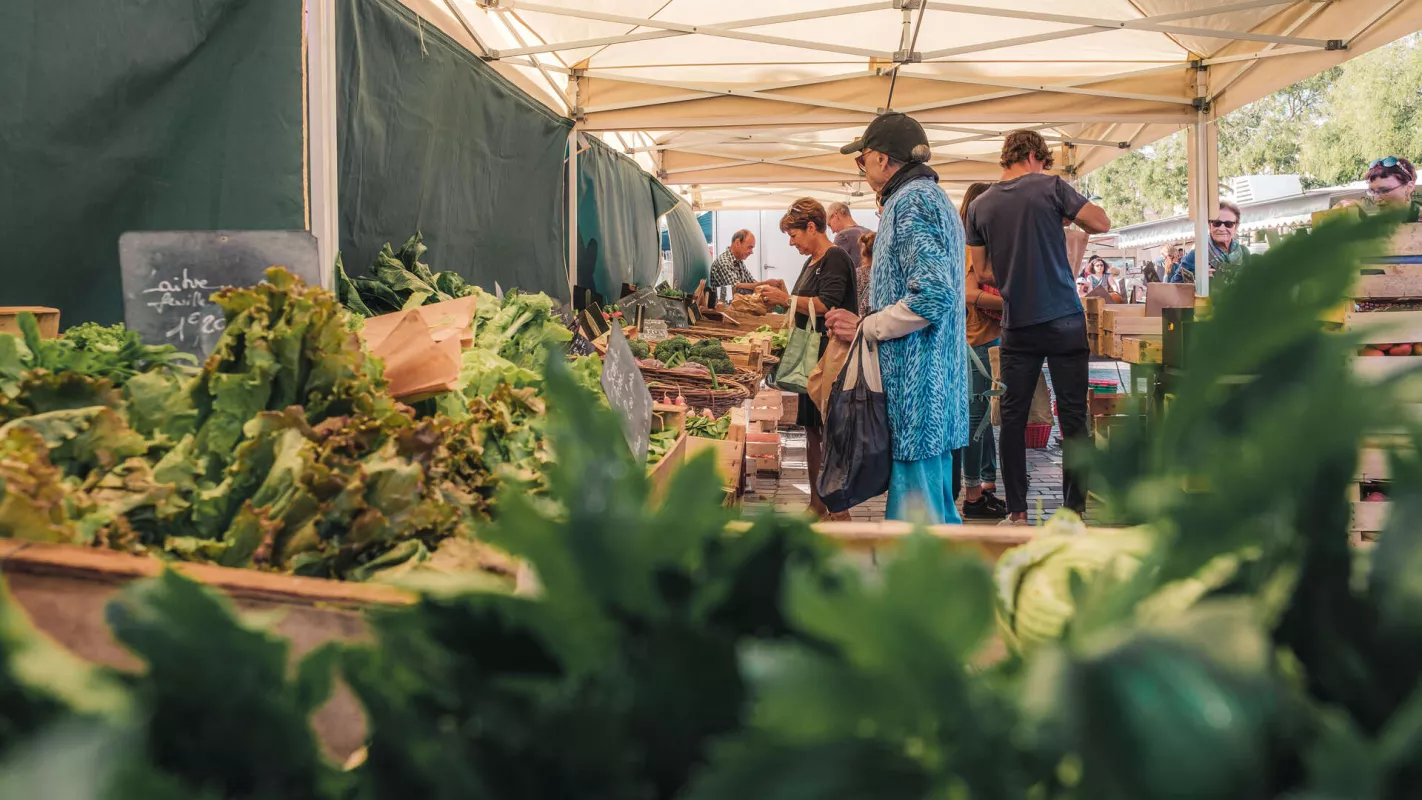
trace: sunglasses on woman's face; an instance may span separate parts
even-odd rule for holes
[[[1210,219],[1209,223],[1211,227],[1223,227],[1227,229],[1234,229],[1238,223],[1234,220]]]

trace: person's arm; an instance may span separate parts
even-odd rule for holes
[[[967,270],[965,282],[965,303],[969,306],[980,309],[1001,311],[1003,307],[1003,301],[1000,295],[986,292],[981,289],[976,275],[973,270]]]
[[[1077,227],[1089,234],[1100,234],[1108,232],[1111,227],[1111,222],[1104,209],[1090,202],[1066,181],[1058,176],[1055,183],[1056,194],[1064,217],[1073,221]]]
[[[1112,224],[1106,212],[1101,207],[1089,202],[1080,209],[1074,219],[1075,225],[1087,234],[1102,234],[1108,232],[1111,228]]]
[[[976,276],[980,284],[987,284],[996,285],[997,281],[985,246],[973,246],[969,245],[968,250],[971,270]]]
[[[979,228],[976,218],[976,208],[970,205],[966,217],[964,230],[968,251],[968,266],[976,275],[981,285],[999,285],[995,278],[990,259],[987,252],[986,241]]]

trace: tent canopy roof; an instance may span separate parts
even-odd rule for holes
[[[891,106],[924,122],[934,142],[934,164],[950,191],[998,176],[997,155],[1004,131],[1035,127],[1060,147],[1059,166],[1081,174],[1197,120],[1201,108],[1213,118],[1422,27],[1422,0],[966,0],[962,4],[927,0],[775,0],[403,0],[557,110],[630,153],[706,207],[773,207],[806,192],[872,206],[872,196],[838,146],[855,138],[874,115]]]

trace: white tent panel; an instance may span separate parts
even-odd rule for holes
[[[1040,130],[1058,149],[1058,168],[1081,175],[1131,148],[1147,144],[1198,121],[1203,107],[1208,121],[1291,83],[1422,28],[1422,0],[904,0],[717,0],[403,0],[409,6],[558,112],[569,115],[707,207],[779,207],[804,194],[873,205],[850,160],[836,151],[886,106],[911,113],[928,127],[945,188],[956,194],[971,181],[995,179],[1002,133],[1021,126]]]

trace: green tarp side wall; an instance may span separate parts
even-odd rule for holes
[[[398,245],[419,229],[430,249],[425,260],[434,270],[452,270],[491,291],[496,280],[505,290],[515,286],[567,299],[565,154],[571,122],[547,109],[405,6],[391,0],[341,0],[337,11],[340,240],[347,273],[364,275],[382,244]]]
[[[701,280],[709,280],[710,258],[707,240],[696,215],[686,203],[680,203],[667,215],[667,223],[673,256],[672,283],[675,288],[687,292],[694,292]]]
[[[111,323],[123,320],[117,238],[128,230],[306,228],[303,177],[302,0],[5,0],[0,3],[0,30],[8,34],[0,55],[0,250],[8,261],[0,287],[0,305],[42,305],[60,308],[62,327],[89,321]]]
[[[587,146],[579,155],[578,234],[579,238],[578,285],[591,287],[608,299],[618,297],[621,283],[650,287],[660,271],[660,243],[658,219],[678,203],[679,198],[629,158],[618,153],[594,137],[583,137]]]

